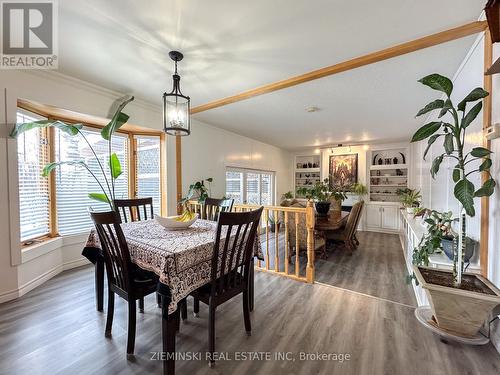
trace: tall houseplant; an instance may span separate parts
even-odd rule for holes
[[[475,88],[455,107],[451,99],[453,84],[451,80],[438,74],[432,74],[423,78],[419,82],[433,89],[444,93],[445,99],[437,99],[427,105],[418,112],[417,117],[439,109],[438,121],[428,123],[421,127],[413,136],[411,142],[415,142],[428,139],[427,146],[424,153],[424,160],[430,148],[439,138],[443,138],[443,153],[439,155],[433,160],[430,172],[434,179],[438,172],[441,164],[445,158],[453,159],[456,163],[453,170],[452,177],[454,184],[454,196],[459,202],[459,242],[453,263],[453,275],[456,286],[460,286],[462,279],[463,261],[466,233],[466,215],[471,217],[475,216],[474,198],[492,196],[496,184],[490,173],[492,162],[489,156],[491,151],[482,147],[476,147],[466,154],[464,150],[466,130],[479,114],[482,108],[482,99],[490,94],[481,88]],[[478,189],[468,177],[475,173],[486,173],[489,177]],[[442,119],[447,114],[451,115],[452,122],[446,122]],[[471,162],[482,160],[480,167],[473,167]],[[476,102],[467,112],[467,105]]]
[[[42,175],[46,177],[57,168],[63,165],[71,165],[80,168],[86,169],[99,185],[101,192],[88,193],[90,199],[109,204],[111,210],[115,210],[113,202],[115,198],[115,182],[123,173],[121,165],[117,155],[112,152],[112,135],[129,120],[129,116],[122,111],[128,103],[134,100],[134,96],[130,96],[123,99],[119,104],[111,120],[101,131],[102,138],[108,142],[108,153],[107,162],[109,166],[109,176],[97,154],[81,130],[84,126],[81,124],[71,124],[56,120],[43,120],[26,123],[16,124],[10,135],[14,139],[23,133],[34,129],[52,127],[72,136],[80,136],[86,142],[94,157],[99,168],[98,174],[94,173],[86,162],[82,160],[74,161],[66,161],[50,162],[43,168]]]
[[[430,302],[433,318],[430,323],[448,332],[453,332],[460,336],[475,337],[494,307],[500,303],[500,290],[482,276],[474,274],[462,274],[464,261],[464,249],[466,245],[466,216],[475,216],[474,197],[489,197],[493,192],[496,184],[490,173],[492,162],[490,158],[491,151],[482,147],[476,147],[466,153],[464,149],[467,129],[482,110],[482,99],[490,94],[481,88],[475,88],[455,107],[451,99],[453,84],[451,80],[438,74],[433,74],[422,78],[419,82],[444,94],[444,99],[437,99],[428,104],[416,114],[420,116],[438,110],[438,119],[422,126],[412,137],[412,143],[428,139],[423,157],[425,158],[431,146],[439,139],[443,139],[443,152],[433,159],[430,172],[434,179],[444,159],[451,159],[454,163],[452,178],[454,185],[454,195],[459,203],[459,228],[458,243],[454,250],[452,271],[429,268],[420,265],[428,262],[428,256],[442,240],[441,235],[435,236],[431,234],[427,236],[431,241],[426,249],[421,246],[415,250],[421,253],[416,254],[415,276],[427,293]],[[482,173],[488,177],[478,189],[470,179],[471,174]]]

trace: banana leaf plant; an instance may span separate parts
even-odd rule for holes
[[[123,99],[119,104],[109,123],[101,130],[101,137],[108,142],[108,152],[109,176],[106,172],[101,161],[82,131],[83,124],[70,124],[57,120],[45,120],[16,124],[10,135],[14,139],[23,133],[33,129],[53,127],[69,135],[82,137],[89,147],[99,167],[98,174],[94,173],[86,162],[82,160],[78,161],[65,161],[51,162],[45,165],[42,172],[43,177],[47,177],[60,166],[65,165],[71,165],[77,168],[84,168],[95,180],[99,186],[101,191],[87,194],[91,199],[109,204],[111,210],[115,210],[113,202],[115,198],[115,182],[123,173],[121,165],[117,155],[112,152],[112,135],[129,120],[129,116],[122,111],[128,103],[134,100],[134,96],[130,96]]]
[[[490,94],[480,87],[474,89],[462,100],[455,106],[452,101],[451,97],[453,89],[453,82],[448,78],[435,73],[418,80],[424,85],[443,93],[442,99],[437,99],[429,103],[417,113],[417,117],[439,109],[438,119],[422,126],[413,136],[411,142],[417,142],[427,139],[427,146],[424,152],[424,161],[431,146],[440,138],[443,142],[443,153],[434,158],[430,170],[431,175],[434,179],[443,161],[448,158],[453,160],[455,164],[453,168],[452,177],[454,184],[454,195],[459,203],[459,245],[454,253],[453,266],[453,275],[456,287],[460,287],[464,262],[464,253],[466,237],[466,216],[475,217],[474,197],[487,197],[492,195],[496,184],[490,173],[492,162],[490,157],[491,151],[483,147],[475,147],[469,152],[465,153],[464,148],[467,129],[482,110],[482,100]],[[469,177],[476,173],[485,174],[487,177],[482,185],[477,188]],[[450,122],[445,121],[444,115],[449,115]]]

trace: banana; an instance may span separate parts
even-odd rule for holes
[[[172,220],[174,220],[180,222],[185,222],[189,221],[193,219],[195,215],[194,213],[188,210],[185,210],[182,215],[178,216]]]

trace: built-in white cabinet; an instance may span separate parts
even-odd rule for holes
[[[383,205],[385,204],[372,204],[368,203],[366,206],[366,211],[365,222],[366,230],[371,231],[390,232],[394,232],[394,233],[399,231],[399,205],[391,204]]]

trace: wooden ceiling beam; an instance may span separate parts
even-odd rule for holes
[[[290,87],[321,78],[350,70],[392,58],[444,43],[485,31],[488,28],[487,21],[476,21],[458,27],[423,37],[388,48],[362,56],[303,74],[255,88],[232,96],[213,101],[209,103],[192,108],[191,113],[194,114],[209,110],[244,100]]]

